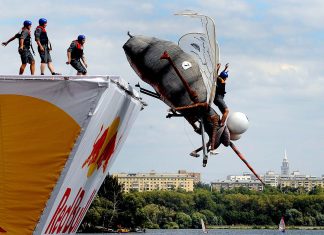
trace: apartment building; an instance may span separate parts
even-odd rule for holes
[[[195,177],[189,173],[179,173],[175,174],[171,173],[157,173],[153,171],[149,173],[116,173],[111,176],[117,177],[118,181],[123,187],[123,192],[137,191],[141,192],[145,191],[162,190],[169,190],[182,189],[186,191],[193,191],[194,187],[195,179],[196,181]],[[200,173],[199,176],[200,179]]]
[[[261,182],[257,180],[238,180],[234,181],[230,180],[222,180],[224,181],[220,181],[212,182],[211,185],[212,190],[219,191],[223,189],[224,190],[232,189],[242,187],[250,189],[250,190],[261,191],[263,190],[263,186]]]

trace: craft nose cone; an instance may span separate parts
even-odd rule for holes
[[[123,48],[127,56],[128,55],[134,54],[134,51],[132,45],[125,43],[127,44],[124,44]]]

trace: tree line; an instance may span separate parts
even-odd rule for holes
[[[174,229],[197,228],[201,228],[200,220],[203,219],[207,225],[260,225],[265,226],[278,224],[282,216],[284,216],[286,224],[292,226],[324,226],[324,192],[322,188],[314,188],[311,192],[306,192],[301,188],[280,188],[266,187],[262,193],[244,188],[238,188],[230,190],[223,190],[219,192],[211,192],[209,184],[196,184],[194,192],[186,192],[182,190],[166,191],[153,191],[122,193],[122,187],[115,178],[108,176],[99,191],[83,221],[80,227],[80,232],[93,232],[99,228],[115,228],[119,227],[128,228]]]

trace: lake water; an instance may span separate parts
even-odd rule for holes
[[[262,229],[258,230],[247,230],[225,229],[214,229],[212,230],[208,230],[208,235],[263,235],[324,235],[324,230],[288,230],[284,233],[280,232],[277,230],[266,230]],[[146,230],[146,233],[142,233],[142,234],[149,235],[200,235],[204,234],[201,230],[197,229],[186,229],[182,230]],[[94,234],[86,234],[89,235],[98,235],[98,233]],[[141,234],[139,233],[127,233],[130,234]]]

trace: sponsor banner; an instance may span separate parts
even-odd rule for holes
[[[1,232],[6,231],[7,234],[32,234],[47,202],[58,180],[84,125],[89,118],[89,113],[95,108],[99,98],[106,89],[98,86],[98,82],[52,80],[45,77],[41,79],[25,79],[19,76],[9,77],[1,76],[0,81],[0,180],[0,222]],[[106,79],[105,83],[109,85]]]
[[[75,233],[121,147],[142,105],[137,96],[130,86],[118,77],[110,79],[105,76],[88,77],[84,76],[68,80],[62,76],[55,79],[51,77],[23,76],[0,76],[0,207],[0,233],[11,234],[71,234]]]
[[[109,83],[107,77],[95,77],[70,80],[54,80],[50,77],[43,76],[43,79],[31,79],[31,75],[26,77],[30,79],[23,79],[19,76],[12,76],[5,79],[4,76],[0,76],[0,94],[17,95],[22,96],[33,97],[45,101],[54,105],[61,109],[69,115],[81,126],[83,126],[85,121],[88,119],[88,115],[94,107],[96,107],[98,99],[101,97],[102,92],[104,92]]]
[[[38,226],[33,234],[74,234],[77,230],[96,193],[99,189],[113,162],[121,148],[136,117],[142,107],[141,103],[122,88],[119,83],[111,82],[102,95],[95,110],[93,110],[92,115],[81,139],[70,157],[68,166],[66,166],[66,174],[61,178],[60,183],[57,187],[57,194],[52,196]]]

